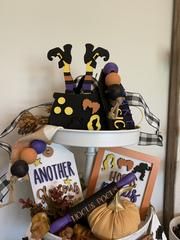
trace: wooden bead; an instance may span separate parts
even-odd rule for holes
[[[105,78],[105,85],[108,86],[115,84],[120,84],[121,83],[121,79],[119,75],[120,74],[114,73],[116,72],[112,72],[108,74]]]
[[[18,160],[12,165],[10,170],[12,175],[15,176],[17,176],[19,178],[24,177],[28,172],[29,168],[27,162],[26,162],[23,160]]]
[[[46,147],[46,143],[44,141],[40,140],[34,140],[30,143],[30,147],[32,147],[37,153],[38,154],[43,153],[45,151]]]
[[[118,73],[118,66],[114,63],[110,62],[106,64],[103,69],[104,74],[106,75],[112,72]]]
[[[21,151],[20,155],[20,159],[23,160],[29,164],[33,163],[37,158],[37,152],[32,148],[25,148]]]

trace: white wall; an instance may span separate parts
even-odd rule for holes
[[[101,46],[107,48],[110,52],[111,56],[110,60],[116,62],[119,66],[123,84],[127,90],[131,91],[140,92],[146,100],[150,108],[161,120],[161,128],[164,138],[164,146],[165,142],[167,117],[168,88],[169,70],[171,24],[172,12],[172,4],[173,0],[153,0],[149,1],[139,0],[115,0],[107,1],[101,0],[97,1],[93,0],[89,1],[78,0],[74,1],[64,1],[56,0],[50,1],[4,0],[0,0],[0,81],[1,85],[0,92],[0,130],[3,130],[7,125],[19,112],[27,107],[52,100],[52,95],[54,91],[59,91],[63,89],[64,85],[62,77],[62,72],[59,74],[56,64],[48,61],[46,57],[47,51],[52,48],[58,46],[62,47],[65,43],[71,43],[73,46],[72,56],[73,54],[72,71],[74,76],[84,73],[85,67],[83,63],[84,44],[90,42],[97,46]],[[0,210],[0,225],[1,239],[6,240],[19,240],[23,235],[28,223],[28,214],[25,210],[21,210],[18,204],[15,204]],[[161,167],[152,198],[152,202],[161,216],[162,212],[163,198],[164,169],[165,147],[161,147],[154,146],[150,147],[133,147],[143,152],[158,156],[161,160]],[[29,186],[18,186],[17,198],[29,190]],[[1,153],[0,168],[7,166],[8,160],[5,154]],[[16,136],[12,134],[6,140],[11,142],[15,141]],[[146,123],[142,123],[143,130],[150,130]],[[80,151],[76,154],[80,155]],[[79,158],[84,158],[84,155]]]

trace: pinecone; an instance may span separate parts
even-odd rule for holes
[[[50,104],[50,105],[46,107],[46,112],[49,113],[50,113],[52,108],[52,104]]]
[[[38,128],[44,125],[48,124],[48,116],[36,116],[31,113],[32,112],[26,111],[25,111],[20,118],[17,124],[18,132],[18,134],[23,135],[24,135],[35,132]]]
[[[38,125],[42,126],[48,124],[48,116],[36,116],[38,124]]]
[[[38,122],[36,118],[33,114],[28,111],[27,111],[23,113],[19,120],[17,124],[18,132],[18,134],[23,135],[34,132],[38,125]]]
[[[80,224],[75,224],[74,228],[73,229],[74,236],[74,240],[98,240],[92,233],[90,229]]]

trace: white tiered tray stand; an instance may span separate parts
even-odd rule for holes
[[[68,146],[81,147],[85,147],[87,148],[86,157],[86,169],[85,176],[84,176],[87,183],[88,180],[96,153],[96,149],[102,147],[115,147],[135,145],[139,143],[140,128],[138,128],[130,130],[114,130],[98,131],[84,130],[64,129],[62,128],[57,131],[54,136],[52,140],[52,142],[63,145]],[[61,239],[61,238],[49,233],[45,236],[46,240],[57,240]],[[142,230],[145,231],[145,227],[144,226],[138,235],[142,235]],[[127,237],[123,239],[125,240],[130,240],[127,235]]]
[[[140,131],[140,127],[135,129],[129,130],[115,130],[97,131],[85,130],[63,129],[59,129],[55,134],[52,140],[55,144],[56,143],[64,145],[80,147],[87,147],[86,158],[86,165],[85,180],[87,181],[90,173],[96,152],[96,149],[100,147],[114,147],[127,146],[134,145],[138,144]]]

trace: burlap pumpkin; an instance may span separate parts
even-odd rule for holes
[[[140,217],[139,210],[134,203],[124,199],[120,199],[120,198],[117,193],[114,199],[109,205],[106,203],[96,208],[88,217],[88,221],[92,231],[94,235],[100,239],[106,240],[117,239],[124,237],[138,230],[138,227],[140,223]]]

